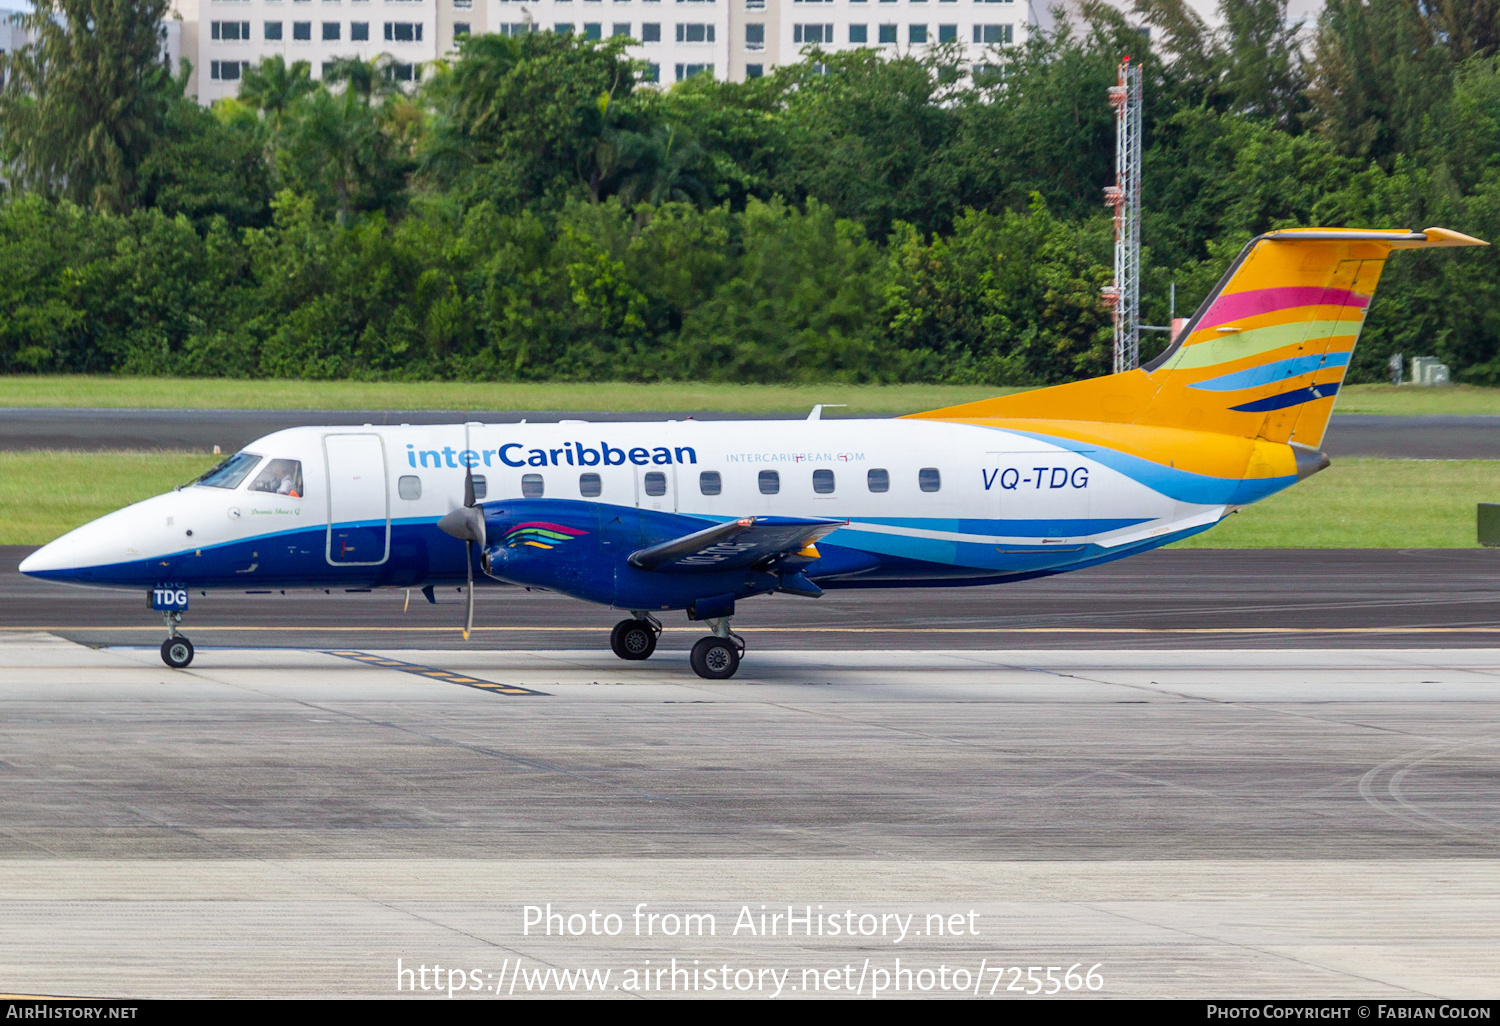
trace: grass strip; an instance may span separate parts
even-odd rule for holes
[[[1318,475],[1233,516],[1211,530],[1178,545],[1197,548],[1476,548],[1475,506],[1479,502],[1500,500],[1500,460],[1437,461],[1345,458]],[[104,514],[186,482],[211,467],[217,458],[205,454],[170,452],[83,453],[85,452],[0,452],[0,544],[39,545]]]
[[[1398,460],[1374,458],[1341,458],[1317,475],[1237,513],[1209,531],[1177,544],[1183,548],[1477,548],[1476,503],[1500,501],[1500,460]]]
[[[846,404],[846,408],[828,410],[829,415],[885,416],[933,409],[1021,390],[983,386],[818,384],[814,385],[744,385],[681,383],[546,383],[380,382],[139,378],[141,377],[71,376],[0,376],[0,406],[201,409],[403,410],[507,410],[633,412],[713,410],[746,413],[807,413],[814,404]]]
[[[0,545],[40,545],[65,532],[122,507],[160,493],[199,476],[222,458],[200,453],[162,452],[125,452],[19,451],[0,453]]]
[[[828,412],[830,416],[880,416],[917,412],[1012,393],[1022,389],[987,386],[814,384],[810,385],[740,385],[684,383],[551,383],[379,382],[154,378],[97,376],[19,376],[0,376],[0,406],[199,409],[400,410],[521,410],[631,412],[718,410],[745,413],[805,413],[816,403],[848,405]],[[1336,412],[1395,415],[1460,414],[1500,414],[1500,389],[1461,386],[1434,388],[1352,385],[1342,389]]]

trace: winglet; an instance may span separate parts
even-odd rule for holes
[[[1436,227],[1429,227],[1421,233],[1427,238],[1421,243],[1409,245],[1396,244],[1396,248],[1424,248],[1449,247],[1490,246],[1489,242],[1447,229]]]

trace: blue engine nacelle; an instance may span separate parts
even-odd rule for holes
[[[484,505],[486,545],[483,568],[491,577],[514,584],[547,589],[588,601],[624,608],[653,610],[715,608],[714,602],[776,591],[782,583],[776,575],[751,568],[697,573],[665,573],[642,570],[629,564],[629,555],[644,547],[682,537],[712,525],[712,520],[574,500],[524,499]]]

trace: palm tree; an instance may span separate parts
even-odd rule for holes
[[[399,201],[409,163],[382,127],[379,110],[366,104],[357,89],[351,88],[337,94],[319,88],[290,107],[280,137],[278,160],[280,173],[302,192],[324,195],[341,224],[349,224],[356,212],[388,208]]]
[[[300,98],[312,92],[317,87],[310,75],[310,64],[306,61],[297,61],[288,66],[282,56],[278,55],[261,61],[259,65],[246,71],[242,79],[238,95],[240,99],[262,111],[275,126],[279,126],[283,112]]]
[[[388,54],[382,54],[367,61],[354,57],[339,58],[331,62],[325,70],[324,81],[330,84],[344,83],[348,91],[368,106],[376,99],[386,99],[401,91],[393,75],[394,58]]]
[[[181,98],[181,90],[161,58],[162,33],[169,0],[37,0],[34,10],[18,19],[32,41],[0,58],[0,79],[9,87],[0,92],[0,153],[7,165],[7,176],[15,183],[103,210],[127,210],[135,200],[137,170],[163,131],[171,104]]]

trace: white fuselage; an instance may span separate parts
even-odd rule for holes
[[[1225,514],[1225,503],[1183,501],[1150,487],[1098,452],[1013,431],[928,420],[699,421],[336,427],[305,427],[275,432],[243,449],[259,459],[233,487],[191,486],[132,505],[69,533],[28,558],[22,571],[84,583],[139,587],[143,574],[194,580],[194,587],[248,588],[272,575],[284,585],[348,584],[351,567],[380,567],[399,559],[402,529],[428,529],[463,500],[465,464],[472,468],[480,501],[545,497],[672,513],[711,521],[750,516],[817,517],[850,521],[823,541],[900,561],[970,569],[992,575],[1057,567],[1213,524]],[[299,493],[251,489],[272,464],[301,468]],[[373,581],[411,586],[412,573]],[[451,575],[430,562],[424,579]],[[85,578],[69,571],[121,567]]]

